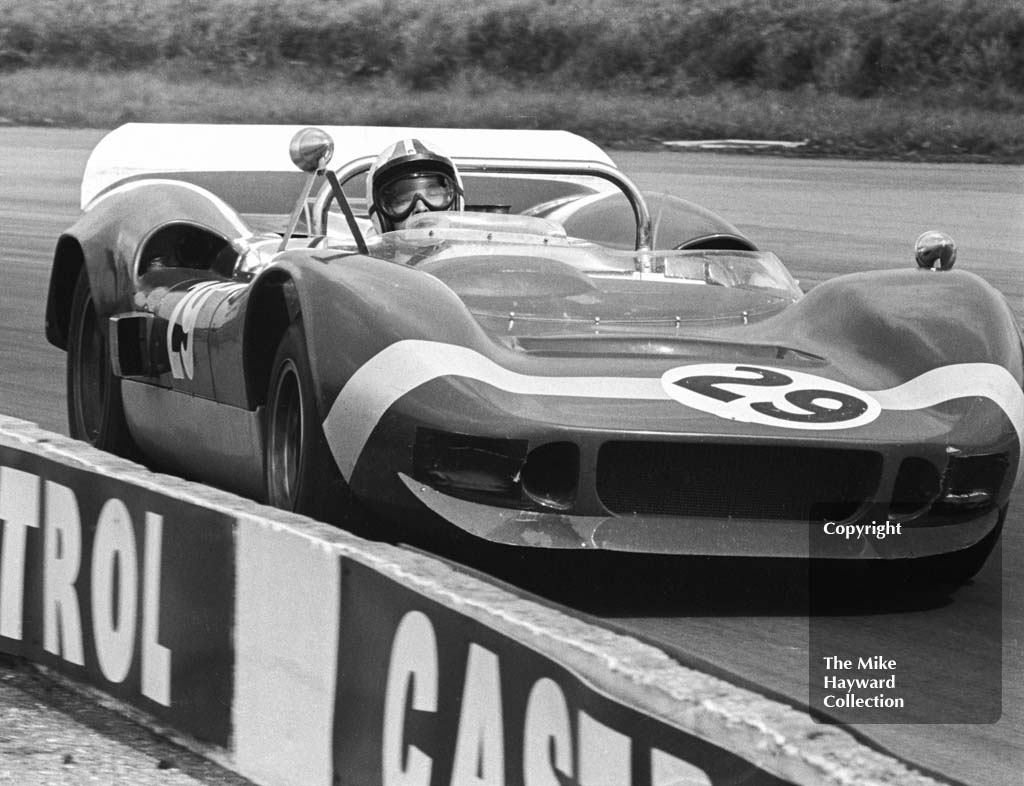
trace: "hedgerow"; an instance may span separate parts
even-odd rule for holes
[[[858,97],[921,89],[953,89],[978,98],[1024,94],[1024,4],[1017,0],[485,0],[435,0],[429,4],[408,0],[61,0],[0,0],[0,69],[47,66],[121,70],[182,63],[206,73],[235,75],[284,68],[323,70],[353,80],[389,76],[413,87],[436,87],[470,74],[511,84],[554,84],[584,88],[618,87],[690,95],[725,85],[787,90],[810,88]]]

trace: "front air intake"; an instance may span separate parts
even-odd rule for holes
[[[606,442],[599,451],[596,489],[603,504],[612,512],[623,517],[632,515],[787,520],[829,519],[839,521],[852,517],[877,491],[882,465],[881,455],[868,451],[781,446],[637,441]]]

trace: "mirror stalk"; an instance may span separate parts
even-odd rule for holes
[[[308,127],[296,132],[291,141],[289,151],[292,162],[309,175],[290,217],[278,251],[285,251],[297,225],[301,214],[305,213],[308,230],[311,234],[314,230],[309,197],[314,183],[319,176],[325,177],[330,184],[334,196],[343,212],[359,252],[364,255],[368,254],[367,245],[335,172],[326,167],[334,152],[334,144],[329,134],[318,128]],[[326,210],[319,230],[326,235]]]
[[[347,199],[344,194],[335,172],[331,170],[326,170],[325,174],[327,179],[331,186],[335,198],[342,210],[346,219],[349,228],[355,240],[359,254],[368,255],[368,249],[364,238],[355,218]]]
[[[309,225],[308,200],[314,183],[319,173],[316,171],[309,173],[299,198],[291,214],[284,234],[283,234],[281,243],[278,249],[278,253],[286,250],[288,244],[294,232],[299,220],[300,215],[305,211],[307,215],[307,226]]]

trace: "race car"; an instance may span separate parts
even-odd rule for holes
[[[522,548],[600,550],[655,554],[872,560],[926,567],[937,580],[963,581],[978,571],[999,538],[1024,439],[1022,334],[1003,296],[980,277],[954,267],[956,248],[946,234],[926,232],[907,268],[841,275],[803,292],[775,254],[759,248],[727,221],[685,200],[642,193],[598,146],[566,131],[128,124],[106,135],[90,156],[82,182],[82,215],[57,241],[46,313],[47,340],[66,351],[69,432],[92,445],[336,524],[357,519],[403,540],[428,543],[452,537]],[[400,230],[373,232],[364,195],[365,175],[380,148],[400,138],[429,139],[450,153],[464,181],[464,209],[416,215]]]

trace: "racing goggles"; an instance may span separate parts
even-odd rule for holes
[[[413,213],[417,202],[421,202],[430,211],[448,210],[453,206],[460,190],[455,182],[449,177],[440,173],[406,175],[388,184],[380,189],[378,201],[380,211],[392,221],[403,221]]]

